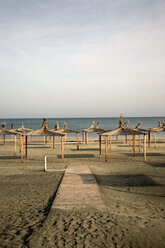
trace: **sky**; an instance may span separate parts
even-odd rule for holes
[[[165,7],[165,0],[52,0],[0,0],[0,118],[13,118],[64,117],[114,117],[123,114],[123,116],[165,116]]]

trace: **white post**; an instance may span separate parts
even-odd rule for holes
[[[47,157],[48,156],[44,155],[45,167],[44,168],[46,172],[47,170]]]

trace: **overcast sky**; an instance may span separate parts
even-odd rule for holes
[[[19,117],[104,117],[119,116],[121,112],[125,116],[165,116],[165,0],[155,0],[46,0],[0,0],[0,118]]]

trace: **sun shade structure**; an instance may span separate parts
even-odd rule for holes
[[[128,128],[129,122],[129,120],[125,121],[123,125],[122,115],[122,113],[119,117],[118,122],[118,127],[121,127],[122,125],[127,128]],[[116,140],[118,140],[119,136],[120,135],[116,135]],[[127,136],[126,134],[125,142],[127,143]]]
[[[163,121],[163,125],[161,127],[161,122],[159,119],[158,123],[158,127],[156,128],[151,128],[149,129],[150,137],[150,142],[148,143],[151,143],[151,134],[153,131],[154,137],[154,148],[156,148],[156,133],[159,132],[165,132],[165,121]]]
[[[85,143],[88,144],[88,133],[94,132],[98,132],[96,133],[100,132],[104,132],[105,130],[104,129],[100,129],[99,126],[99,122],[100,124],[99,120],[94,127],[95,121],[92,121],[92,125],[88,128],[83,129],[82,132],[82,142],[84,142],[84,133],[85,135]]]
[[[0,131],[0,135],[3,135],[4,136],[3,139],[3,143],[5,144],[5,135],[15,135],[15,147],[14,152],[16,155],[16,135],[20,135],[20,133],[15,130],[13,126],[13,124],[12,122],[11,129],[9,130],[5,129],[6,125],[6,123],[2,123],[2,129]]]
[[[22,120],[22,126],[15,131],[17,131],[22,133],[26,133],[27,132],[32,131],[32,129],[25,128]]]
[[[58,133],[59,132],[65,133],[65,144],[66,142],[66,137],[67,133],[76,133],[77,135],[77,142],[76,140],[77,144],[77,150],[79,150],[79,131],[75,130],[69,129],[66,122],[64,123],[63,128],[60,128],[58,122],[56,122],[54,129],[50,130],[53,131],[54,131]]]
[[[110,152],[111,150],[111,136],[128,135],[133,135],[133,156],[135,156],[136,155],[135,150],[135,139],[136,135],[144,135],[144,159],[146,162],[146,132],[138,131],[137,130],[126,127],[125,127],[124,123],[123,125],[121,124],[119,128],[111,130],[100,133],[98,133],[99,137],[99,154],[101,157],[101,136],[104,136],[105,138],[105,159],[107,162],[107,158],[108,142],[108,136],[110,136]]]
[[[135,130],[143,132],[148,133],[148,147],[150,147],[150,140],[151,138],[149,130],[147,129],[140,128],[140,127],[142,123],[141,120],[134,129]],[[140,141],[141,143],[140,138],[140,134],[139,137],[139,153],[140,151]]]
[[[26,159],[27,157],[27,136],[53,136],[53,149],[54,147],[54,137],[57,136],[61,136],[61,147],[62,159],[62,163],[64,160],[63,145],[63,136],[66,134],[58,132],[54,132],[50,130],[49,129],[47,125],[47,118],[44,118],[43,121],[43,123],[40,129],[26,133],[23,135],[26,136]],[[23,157],[22,160],[23,162]]]
[[[6,125],[6,124],[4,121],[1,125],[1,127],[2,127],[0,131],[0,135],[3,135],[3,144],[5,144],[5,135],[11,135],[11,133],[7,130],[5,129]]]

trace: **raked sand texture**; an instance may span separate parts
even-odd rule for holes
[[[101,210],[105,210],[106,206],[103,200],[101,193],[94,177],[88,165],[86,164],[70,164],[67,168],[65,174],[61,183],[56,197],[52,206],[52,208],[59,209],[78,209],[88,207],[96,208]]]

